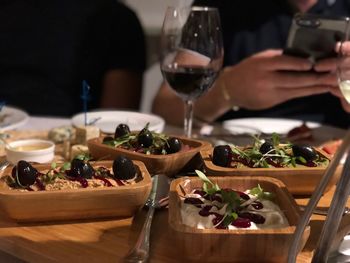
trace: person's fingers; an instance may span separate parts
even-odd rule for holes
[[[273,75],[271,82],[277,87],[294,88],[300,87],[301,88],[309,86],[331,86],[336,85],[337,82],[335,74],[317,73],[309,73],[297,72],[299,73],[291,72],[278,72]]]
[[[317,62],[316,63],[314,66],[314,70],[317,72],[324,72],[335,71],[337,66],[337,58],[327,58],[329,59],[324,59]]]
[[[295,57],[284,55],[279,56],[271,57],[270,59],[266,64],[266,68],[269,70],[281,70],[300,71],[308,71],[312,69],[312,65],[310,61],[306,59]]]
[[[265,69],[270,71],[279,70],[303,71],[307,71],[312,69],[312,63],[308,60],[304,58],[300,58],[281,54],[284,52],[281,50],[267,50],[263,52],[261,52],[253,56],[254,57],[258,60],[257,62],[261,61],[261,64]]]
[[[338,88],[340,87],[331,87],[330,90],[331,94],[339,98],[343,98],[344,97],[340,89]]]
[[[337,53],[341,53],[340,52],[343,54],[349,55],[350,53],[350,41],[346,41],[341,43],[340,42],[336,44],[336,48],[335,49]]]
[[[326,93],[330,91],[330,87],[328,86],[309,86],[311,87],[298,88],[300,87],[288,89],[281,88],[276,92],[280,92],[280,96],[282,96],[287,100],[296,98],[301,97],[319,94]]]

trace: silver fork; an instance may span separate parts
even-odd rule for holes
[[[149,257],[150,238],[150,234],[151,226],[155,209],[162,207],[163,202],[168,195],[169,191],[169,178],[165,175],[154,175],[152,179],[152,190],[150,194],[148,199],[145,204],[149,209],[142,229],[138,239],[133,249],[132,248],[124,259],[124,262],[135,263],[143,263],[148,261]]]

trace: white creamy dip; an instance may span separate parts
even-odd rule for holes
[[[278,205],[273,202],[269,200],[257,200],[263,205],[263,209],[256,209],[251,205],[240,212],[246,212],[258,214],[265,218],[265,222],[262,224],[256,224],[253,222],[251,222],[251,226],[246,228],[239,228],[234,226],[230,224],[228,227],[230,229],[252,229],[281,228],[289,226],[288,220],[284,214],[281,210]],[[216,217],[215,215],[201,216],[198,212],[202,209],[194,205],[182,202],[181,212],[182,222],[186,225],[194,228],[203,229],[209,229],[214,227],[212,220]],[[185,197],[190,197],[199,198],[205,205],[214,205],[209,211],[211,212],[215,212],[221,215],[224,215],[226,210],[226,204],[219,210],[215,205],[221,204],[216,201],[210,201],[205,199],[197,194],[189,194]],[[251,198],[255,196],[249,195]]]

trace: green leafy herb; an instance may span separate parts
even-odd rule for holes
[[[235,191],[231,189],[221,189],[218,185],[213,183],[203,172],[197,170],[195,171],[198,176],[203,182],[202,190],[209,196],[209,200],[216,194],[221,195],[222,202],[222,206],[217,209],[225,209],[225,213],[222,220],[216,225],[221,225],[226,228],[239,217],[239,213],[246,208],[248,200],[241,198],[239,194]],[[250,195],[256,196],[256,198],[250,199],[250,201],[261,200],[270,200],[274,199],[274,194],[268,192],[264,192],[263,188],[258,184],[257,186],[249,190]]]
[[[279,135],[274,132],[269,140],[274,148],[265,153],[260,152],[261,147],[267,140],[261,140],[259,137],[253,136],[254,140],[251,146],[245,147],[244,148],[233,145],[230,145],[233,154],[232,161],[232,166],[238,168],[242,167],[263,168],[278,167],[276,168],[285,167],[295,167],[299,164],[306,165],[307,163],[304,158],[300,158],[293,155],[293,151],[292,150],[293,144],[289,143],[281,143]],[[316,166],[326,166],[329,162],[329,160],[321,155],[320,154],[314,162]]]
[[[58,165],[54,162],[52,162],[51,165],[51,169],[55,169],[57,166]]]
[[[88,161],[92,158],[91,157],[89,154],[85,153],[83,154],[79,154],[74,157],[74,159],[78,159],[84,161]]]
[[[234,212],[233,212],[229,214],[226,214],[226,215],[222,223],[224,226],[225,227],[227,228],[232,222],[238,218],[238,214]]]
[[[70,169],[71,167],[71,163],[70,162],[66,162],[61,166],[59,171],[61,172],[65,172],[65,171]]]
[[[151,146],[147,148],[145,147],[141,148],[138,141],[138,133],[133,132],[117,138],[103,142],[103,144],[110,146],[115,148],[118,147],[134,151],[135,150],[137,150],[137,152],[141,152],[145,154],[167,154],[166,149],[168,145],[169,147],[168,142],[169,136],[168,136],[164,134],[151,131],[149,131],[149,127],[150,123],[147,123],[143,129],[141,130],[144,131],[148,131],[152,134],[153,138],[153,142]]]
[[[277,133],[273,133],[272,136],[272,142],[275,147],[280,145],[280,139],[278,134]]]
[[[203,182],[203,189],[206,193],[210,195],[215,193],[219,191],[220,191],[220,189],[218,185],[211,182],[206,175],[202,172],[198,170],[195,170],[195,171],[198,176]]]
[[[220,191],[223,201],[223,202],[228,204],[227,209],[228,212],[236,211],[240,206],[241,202],[241,200],[239,196],[236,192],[232,191],[221,190],[221,193]]]
[[[272,193],[268,192],[264,192],[263,187],[262,189],[259,183],[258,186],[251,189],[250,189],[249,193],[252,195],[254,195],[258,197],[258,199],[263,200],[261,199],[270,200],[274,198],[274,195]]]

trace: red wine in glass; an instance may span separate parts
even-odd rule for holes
[[[211,87],[217,76],[218,72],[211,68],[206,68],[197,66],[193,66],[187,67],[187,66],[175,68],[168,67],[162,69],[163,76],[168,83],[171,88],[176,91],[177,95],[181,97],[184,100],[194,100],[198,98],[204,94]]]

